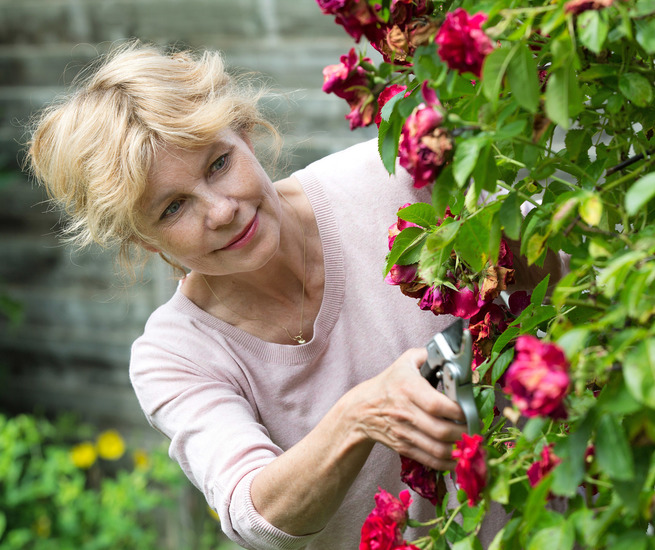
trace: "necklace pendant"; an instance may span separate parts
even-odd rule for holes
[[[299,344],[305,344],[306,342],[307,341],[303,338],[302,334],[300,334],[296,336],[292,339],[294,340]]]

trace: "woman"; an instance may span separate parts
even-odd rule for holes
[[[223,529],[231,539],[248,548],[357,548],[360,529],[379,486],[396,495],[401,491],[399,453],[440,471],[453,468],[451,449],[464,430],[461,408],[429,385],[417,372],[426,355],[422,346],[453,319],[419,312],[414,302],[383,282],[380,270],[387,248],[386,230],[394,213],[404,202],[429,201],[429,190],[415,190],[403,169],[391,178],[380,163],[375,142],[365,143],[319,161],[273,184],[255,156],[253,142],[259,128],[274,132],[257,111],[258,92],[228,78],[216,53],[166,55],[153,48],[132,44],[113,53],[69,98],[45,111],[34,132],[29,155],[34,173],[72,218],[67,233],[77,243],[118,244],[125,259],[134,248],[156,253],[186,273],[174,296],[151,316],[143,335],[134,343],[130,369],[131,379],[148,421],[170,439],[170,453],[220,516]],[[434,516],[434,506],[414,493],[409,516],[424,521]],[[404,537],[411,541],[419,532],[409,528]]]

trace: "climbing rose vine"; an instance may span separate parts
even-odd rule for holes
[[[441,474],[403,456],[399,475],[415,498],[428,499],[435,507],[435,516],[417,541],[405,541],[410,492],[394,497],[381,488],[362,530],[361,549],[424,548],[479,548],[478,532],[493,502],[510,514],[491,544],[491,548],[655,548],[649,529],[655,510],[655,91],[655,3],[651,0],[529,0],[525,1],[317,0],[318,6],[355,40],[352,49],[324,71],[324,90],[347,101],[349,128],[377,127],[380,157],[388,171],[407,170],[416,188],[431,191],[431,201],[398,205],[398,212],[390,212],[385,280],[416,303],[416,315],[449,314],[466,319],[472,340],[475,395],[482,422],[481,435],[465,435],[452,449],[456,467],[449,475],[459,489],[456,506],[449,504]]]

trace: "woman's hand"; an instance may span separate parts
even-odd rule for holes
[[[271,523],[289,534],[300,535],[316,532],[323,528],[340,504],[366,461],[374,444],[378,442],[433,469],[449,470],[455,467],[451,454],[453,443],[461,438],[466,429],[464,415],[459,405],[434,388],[420,375],[419,367],[427,358],[426,349],[411,349],[403,354],[381,374],[354,387],[342,397],[311,432],[295,445],[262,469],[252,482],[251,495],[255,509]]]
[[[355,397],[357,405],[357,430],[371,441],[379,442],[405,456],[437,470],[449,470],[455,467],[451,455],[453,445],[466,430],[464,414],[459,405],[431,386],[419,373],[420,366],[427,358],[427,351],[423,348],[408,350],[381,374],[351,390],[351,397]]]

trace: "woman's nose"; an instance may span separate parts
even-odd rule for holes
[[[207,226],[211,229],[217,229],[223,226],[230,224],[233,220],[238,210],[238,202],[232,198],[224,196],[218,196],[214,195],[207,200],[205,216]]]

